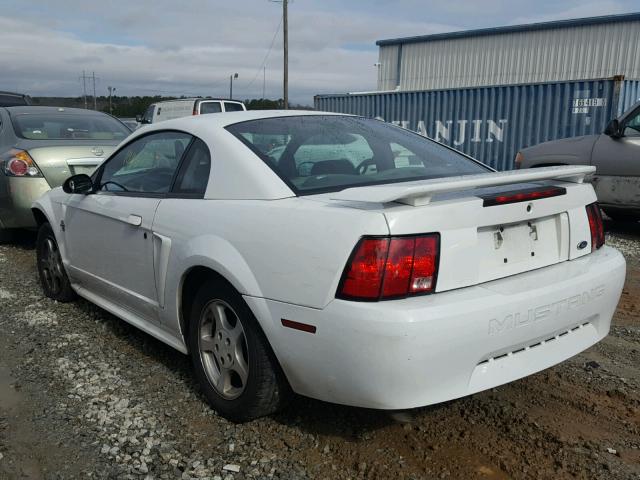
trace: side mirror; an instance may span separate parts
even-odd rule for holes
[[[62,187],[64,192],[70,194],[82,194],[86,195],[93,192],[93,185],[91,177],[85,174],[78,174],[70,177],[64,182]]]
[[[614,119],[609,122],[604,131],[604,135],[605,134],[613,138],[620,138],[623,136],[618,119]]]

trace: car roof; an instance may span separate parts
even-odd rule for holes
[[[70,113],[84,115],[107,115],[102,112],[77,108],[42,106],[11,106],[7,107],[3,107],[12,115],[25,114],[35,114],[58,113]]]

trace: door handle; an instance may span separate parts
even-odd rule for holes
[[[137,215],[131,214],[127,218],[126,222],[131,225],[134,226],[141,226],[142,222],[142,217]]]

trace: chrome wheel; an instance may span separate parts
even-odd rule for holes
[[[229,304],[218,298],[209,302],[204,308],[200,317],[198,341],[201,360],[207,379],[217,393],[227,400],[232,400],[240,396],[245,389],[248,379],[249,368],[247,343],[245,333],[241,322],[237,314]]]
[[[40,266],[44,283],[49,292],[55,294],[59,293],[62,289],[65,277],[60,253],[57,245],[53,239],[49,237],[45,240],[40,258]]]

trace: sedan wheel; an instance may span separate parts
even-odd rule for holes
[[[67,302],[73,300],[76,295],[71,286],[65,270],[59,248],[50,224],[46,223],[39,228],[36,246],[37,254],[37,265],[40,282],[46,296],[61,302]]]
[[[188,335],[188,343],[195,371],[203,392],[212,407],[222,416],[235,422],[243,422],[273,413],[282,406],[289,392],[288,384],[266,338],[253,314],[240,294],[230,285],[222,279],[208,281],[201,285],[190,307]]]

